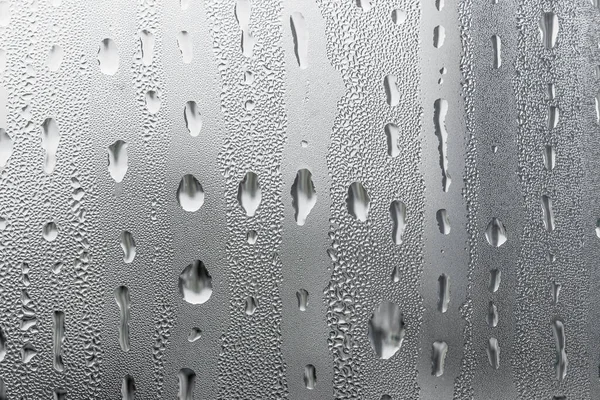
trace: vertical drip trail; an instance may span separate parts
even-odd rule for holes
[[[418,35],[421,13],[419,1],[404,2],[408,17],[400,29],[394,23],[392,9],[388,3],[380,2],[370,8],[370,2],[363,2],[360,8],[352,1],[319,0],[318,5],[326,22],[327,52],[330,62],[341,74],[346,90],[338,102],[338,113],[334,122],[327,160],[331,181],[330,257],[333,265],[330,281],[325,290],[330,353],[333,359],[333,386],[335,399],[380,398],[385,395],[394,398],[418,399],[417,363],[423,306],[417,283],[422,273],[424,187],[419,168],[421,156],[420,134],[422,125],[419,89],[418,41],[413,39]],[[375,348],[381,353],[381,347],[370,344],[368,331],[369,321],[379,309],[402,313],[402,320],[396,319],[405,329],[403,343],[384,363],[377,359]],[[393,222],[390,216],[390,205],[397,199],[406,205],[406,225],[401,245],[395,244],[391,236]],[[388,122],[403,128],[398,138],[398,147],[403,155],[390,159],[384,133]]]
[[[479,262],[478,244],[479,238],[478,226],[480,225],[478,217],[479,205],[476,200],[480,185],[479,174],[477,168],[478,150],[478,138],[476,134],[474,93],[475,87],[473,38],[471,34],[472,20],[473,0],[461,0],[458,4],[460,33],[462,48],[461,56],[462,92],[464,98],[466,141],[464,181],[464,195],[467,207],[467,221],[466,228],[469,236],[467,242],[469,257],[467,280],[467,298],[460,308],[461,314],[465,321],[463,336],[464,340],[464,350],[460,372],[454,382],[454,400],[466,400],[474,398],[473,381],[476,369],[478,365],[475,344],[473,340],[475,319],[473,295],[478,289],[473,278]]]
[[[218,364],[218,398],[283,399],[288,397],[287,369],[281,350],[282,301],[280,291],[282,276],[282,263],[280,257],[284,211],[282,195],[283,191],[283,180],[280,172],[287,120],[284,106],[285,82],[284,52],[281,45],[283,30],[281,25],[282,3],[266,0],[227,2],[212,0],[206,4],[208,18],[222,83],[221,109],[224,114],[227,133],[224,145],[218,159],[222,174],[225,178],[226,220],[228,231],[228,241],[226,246],[228,281],[230,297],[228,326],[224,330]],[[246,198],[244,193],[237,191],[252,186],[251,194],[260,193],[261,199],[255,213],[247,214],[237,200]],[[249,246],[246,237],[251,228],[259,233],[258,240],[254,246]],[[252,312],[245,313],[245,304],[252,298],[258,307]],[[243,179],[249,176],[258,178],[256,183],[252,180],[240,185]]]
[[[516,62],[517,75],[513,83],[517,96],[518,116],[519,172],[524,198],[524,229],[521,235],[522,247],[518,261],[516,293],[517,301],[515,310],[516,330],[515,350],[512,360],[515,382],[520,398],[527,399],[533,397],[590,399],[588,341],[588,310],[580,305],[587,301],[591,271],[582,262],[585,237],[584,205],[585,173],[584,167],[585,137],[589,127],[586,123],[590,111],[582,104],[589,104],[584,85],[587,81],[585,55],[579,50],[587,32],[579,3],[561,1],[551,4],[541,1],[520,1],[517,14],[518,51],[521,55]],[[544,229],[543,212],[540,201],[543,195],[551,196],[556,229],[550,231]],[[551,172],[545,168],[541,152],[545,145],[552,145],[556,150],[556,165]],[[560,121],[554,126],[548,124],[548,108],[556,105],[560,110]],[[557,303],[553,301],[551,287],[557,283],[562,285],[560,297]],[[548,84],[555,84],[555,94],[549,95]]]

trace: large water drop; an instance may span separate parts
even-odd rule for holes
[[[176,198],[179,205],[187,212],[194,212],[199,210],[204,203],[204,197],[205,197],[203,188],[199,181],[191,174],[187,174],[182,177],[176,193]]]
[[[384,301],[377,307],[371,316],[368,323],[368,337],[371,345],[377,356],[383,359],[388,359],[394,355],[400,348],[404,339],[405,331],[405,326],[402,313],[397,305],[388,301]]]
[[[300,12],[293,12],[290,18],[290,22],[294,41],[294,48],[297,61],[300,68],[305,70],[308,66],[308,46],[309,34],[304,17]]]
[[[119,67],[119,56],[117,47],[115,42],[110,38],[104,38],[101,43],[98,52],[98,62],[100,70],[103,74],[110,75],[114,75],[118,71]]]
[[[349,186],[348,193],[346,201],[348,211],[352,216],[360,221],[364,222],[367,220],[370,207],[370,198],[367,192],[362,183],[358,182],[354,182]]]
[[[136,245],[132,234],[128,231],[123,231],[120,236],[119,241],[124,254],[123,257],[123,261],[126,263],[132,263],[135,257],[136,253]]]
[[[254,216],[262,200],[262,194],[257,175],[252,171],[246,173],[238,188],[237,201],[245,212],[247,216]]]
[[[300,169],[297,174],[291,189],[292,201],[292,205],[295,211],[294,216],[297,224],[301,226],[304,225],[309,214],[316,203],[317,199],[316,191],[312,179],[312,173],[307,169]]]
[[[212,278],[209,273],[203,262],[199,260],[196,260],[185,267],[179,276],[179,290],[181,295],[185,301],[191,304],[202,304],[208,301],[212,294]]]
[[[118,140],[112,144],[108,146],[108,170],[110,175],[114,180],[115,182],[119,183],[123,180],[128,168],[128,164],[127,143],[121,140]]]
[[[503,245],[507,241],[507,237],[506,230],[504,225],[498,218],[494,217],[490,221],[487,226],[485,233],[485,237],[489,244],[495,247],[499,247]]]
[[[200,113],[199,107],[195,101],[187,101],[184,110],[184,117],[185,123],[189,133],[193,137],[197,137],[202,129],[202,119]]]

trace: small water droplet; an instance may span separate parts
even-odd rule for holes
[[[397,157],[400,153],[400,149],[399,147],[398,140],[400,136],[400,132],[399,128],[396,124],[392,123],[386,124],[384,129],[386,136],[388,148],[388,155],[393,158]]]
[[[393,107],[398,106],[400,99],[400,92],[398,88],[398,81],[396,76],[392,75],[386,75],[384,79],[384,88],[386,96],[386,101],[388,105]]]
[[[202,304],[208,301],[212,294],[212,278],[203,262],[199,260],[196,260],[185,267],[179,276],[179,290],[181,295],[185,301],[191,304]]]
[[[544,165],[546,169],[546,170],[550,171],[555,168],[556,158],[556,154],[555,149],[554,147],[550,145],[545,145],[543,153]]]
[[[142,30],[140,33],[140,38],[141,56],[142,64],[148,66],[152,64],[155,44],[155,38],[153,33],[147,30]]]
[[[306,311],[309,301],[309,292],[304,289],[299,289],[296,293],[296,295],[298,303],[298,307],[300,311]]]
[[[56,156],[60,140],[60,134],[58,125],[53,118],[46,118],[41,126],[42,134],[42,147],[45,152],[44,165],[44,173],[50,174],[54,171],[57,161]]]
[[[119,67],[119,56],[117,47],[115,42],[110,38],[104,38],[101,43],[98,52],[98,62],[100,70],[103,74],[110,75],[114,75],[118,71]]]
[[[254,216],[261,203],[262,198],[262,194],[257,175],[252,171],[246,173],[243,179],[239,184],[237,198],[238,202],[247,215],[251,217]]]
[[[108,170],[110,175],[115,182],[119,183],[123,180],[128,168],[128,164],[127,143],[121,140],[118,140],[112,144],[108,146]]]
[[[557,126],[559,122],[560,116],[560,111],[558,107],[553,105],[548,107],[548,113],[546,118],[548,129],[555,129]]]
[[[317,201],[317,194],[312,179],[312,173],[307,169],[300,169],[297,173],[293,184],[291,188],[292,202],[292,206],[295,212],[294,215],[296,221],[299,226],[303,226],[305,223],[307,218]]]
[[[199,210],[203,206],[205,196],[203,188],[199,181],[191,174],[187,174],[182,177],[176,193],[176,198],[178,203],[182,208],[184,210],[188,212],[194,212]]]
[[[157,92],[153,90],[150,90],[146,92],[145,99],[145,103],[149,113],[152,114],[157,114],[160,109],[161,105],[161,101],[159,96]]]
[[[67,391],[63,388],[58,388],[54,390],[54,400],[67,400]],[[0,399],[5,400],[2,396],[0,393]]]
[[[0,128],[0,168],[4,168],[13,152],[13,140],[3,128]]]
[[[490,270],[490,278],[488,288],[490,292],[495,293],[499,288],[501,281],[501,271],[497,269],[494,269]]]
[[[43,237],[46,241],[51,242],[55,240],[57,238],[58,234],[58,229],[57,225],[53,222],[49,222],[44,225],[42,232]]]
[[[188,335],[187,340],[191,343],[196,341],[200,339],[201,337],[202,332],[199,328],[195,327],[193,327],[190,331]]]
[[[441,274],[438,279],[438,311],[444,313],[448,310],[448,306],[450,301],[450,292],[449,277],[445,274]]]
[[[450,222],[446,209],[441,209],[436,212],[436,218],[438,225],[438,226],[440,233],[447,235],[450,233],[451,229]]]
[[[398,200],[394,200],[390,205],[390,216],[392,220],[392,239],[395,244],[398,245],[402,244],[402,237],[406,229],[407,223],[407,218],[406,214],[407,210],[405,204]]]
[[[439,48],[442,47],[445,41],[446,34],[445,32],[445,28],[441,25],[439,25],[434,28],[433,35],[433,44],[435,48]]]
[[[485,237],[489,244],[495,247],[500,247],[506,242],[507,238],[506,230],[504,225],[498,218],[494,217],[489,222],[485,232]]]
[[[496,327],[498,323],[498,313],[496,305],[491,301],[490,301],[488,305],[487,322],[490,327]]]
[[[556,305],[557,304],[558,304],[560,292],[562,288],[562,286],[560,283],[554,282],[552,284],[552,304]]]
[[[404,24],[407,18],[407,15],[405,11],[400,9],[394,9],[391,14],[391,16],[393,23],[397,25],[401,25]]]
[[[500,348],[497,339],[492,337],[488,341],[487,353],[490,366],[495,369],[498,369],[500,364]]]
[[[500,37],[497,35],[493,35],[491,39],[492,40],[493,54],[493,66],[495,69],[499,69],[501,67],[502,63],[502,43]]]
[[[257,240],[258,236],[258,235],[257,231],[253,230],[249,230],[247,233],[247,242],[251,245],[255,244]]]
[[[192,0],[180,0],[180,6],[181,10],[186,10],[188,9],[190,5]]]
[[[38,353],[38,352],[35,348],[31,343],[27,343],[22,347],[21,352],[21,361],[25,364],[29,363]]]
[[[257,300],[252,296],[248,296],[245,301],[245,303],[244,310],[247,315],[253,315],[255,312],[257,308]]]
[[[547,231],[552,232],[555,228],[555,221],[553,209],[552,201],[550,197],[546,195],[542,195],[541,200],[541,204],[543,217],[543,221],[544,227]]]

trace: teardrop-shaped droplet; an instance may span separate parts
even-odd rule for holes
[[[193,137],[197,137],[202,129],[202,120],[199,109],[195,101],[187,101],[184,110],[184,118],[189,134]]]
[[[316,203],[317,199],[316,191],[312,179],[312,173],[307,169],[300,169],[297,174],[291,189],[292,201],[292,205],[295,211],[295,219],[298,225],[304,225],[309,214]]]
[[[500,247],[506,242],[507,238],[506,230],[503,223],[497,217],[492,218],[487,227],[485,232],[485,236],[489,244],[495,247]]]
[[[128,167],[127,143],[121,140],[118,140],[112,144],[108,148],[108,170],[111,177],[118,183],[122,182],[127,171]]]
[[[367,192],[362,183],[358,182],[354,182],[349,186],[347,198],[346,202],[348,211],[352,216],[362,222],[364,222],[367,220],[370,208],[370,198]]]
[[[110,75],[114,75],[118,71],[119,67],[119,56],[117,47],[115,42],[110,38],[106,38],[102,40],[98,53],[98,61],[100,70],[103,74]]]
[[[181,295],[185,301],[191,304],[202,304],[208,301],[212,294],[212,278],[203,262],[199,260],[196,260],[185,267],[179,276],[179,290]]]
[[[237,198],[240,205],[245,212],[247,216],[254,216],[262,200],[262,194],[257,175],[253,172],[249,171],[245,176],[239,185]]]
[[[124,254],[123,257],[123,261],[126,263],[130,263],[134,260],[136,253],[136,245],[132,234],[128,231],[123,231],[120,236],[119,241]]]
[[[199,181],[191,174],[185,174],[182,178],[178,187],[176,197],[179,204],[185,211],[194,212],[200,209],[204,202],[204,191]]]

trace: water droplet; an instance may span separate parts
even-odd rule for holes
[[[292,201],[292,205],[295,211],[294,217],[298,225],[302,226],[304,225],[309,214],[316,203],[317,199],[316,191],[312,179],[312,173],[307,169],[300,169],[297,174],[291,189]]]
[[[157,92],[153,90],[150,90],[146,92],[145,99],[145,103],[149,113],[152,114],[157,114],[160,109],[161,105],[161,101],[159,96]]]
[[[251,11],[251,4],[249,0],[237,0],[234,12],[236,18],[239,25],[240,29],[247,30],[249,26]]]
[[[440,11],[444,8],[444,0],[436,0],[435,2],[436,8],[439,12]]]
[[[290,17],[290,21],[294,42],[294,48],[297,61],[300,68],[305,70],[308,66],[308,46],[309,34],[304,17],[300,12],[293,12]]]
[[[22,347],[21,352],[21,361],[25,364],[29,363],[37,354],[38,352],[31,343],[27,343]]]
[[[115,182],[119,183],[123,180],[128,168],[128,164],[127,143],[121,140],[118,140],[112,144],[108,146],[108,170],[110,175],[114,180]]]
[[[390,216],[392,220],[392,240],[396,245],[400,245],[402,242],[402,237],[406,228],[407,224],[406,215],[407,210],[405,204],[398,200],[394,200],[390,205]]]
[[[130,348],[130,330],[129,326],[130,320],[130,307],[131,305],[129,289],[125,286],[118,286],[114,292],[115,300],[119,309],[119,314],[118,337],[120,347],[123,352],[128,352]]]
[[[391,17],[394,24],[399,25],[404,24],[407,18],[407,15],[405,11],[400,9],[394,9],[391,14]]]
[[[257,240],[258,236],[258,235],[257,231],[253,230],[249,230],[247,233],[247,242],[251,245],[255,244]]]
[[[433,343],[432,350],[432,374],[438,377],[443,375],[444,371],[445,359],[447,354],[448,348],[446,342],[442,341],[437,341]]]
[[[498,323],[498,313],[496,305],[491,301],[490,301],[488,305],[487,322],[490,327],[496,327]]]
[[[443,234],[447,235],[450,233],[451,229],[450,222],[446,209],[441,209],[436,212],[436,218],[438,225],[439,231]]]
[[[315,388],[317,381],[316,371],[315,367],[311,364],[309,364],[305,366],[304,371],[304,378],[303,378],[305,386],[307,389],[311,390]]]
[[[554,305],[558,304],[560,292],[562,288],[562,286],[560,283],[554,282],[552,284],[552,302]]]
[[[559,23],[558,18],[556,14],[552,12],[546,12],[542,14],[539,22],[540,38],[541,42],[547,49],[551,49],[555,47],[558,35],[559,27]]]
[[[371,10],[372,6],[371,4],[371,0],[356,0],[356,4],[363,12],[367,12]]]
[[[54,170],[57,162],[56,157],[60,139],[60,134],[58,125],[53,118],[48,118],[41,124],[42,136],[42,147],[45,152],[44,165],[44,173],[51,174]]]
[[[298,303],[298,307],[300,311],[306,311],[309,301],[309,292],[304,289],[299,289],[296,293],[296,295]]]
[[[556,350],[556,358],[555,367],[556,375],[558,380],[563,380],[566,376],[568,364],[567,354],[565,348],[566,344],[565,329],[563,321],[559,319],[555,319],[553,322],[553,331],[555,340]]]
[[[4,168],[13,152],[13,140],[3,128],[0,128],[0,168]]]
[[[435,48],[439,48],[442,47],[445,41],[446,34],[445,33],[445,28],[441,25],[439,25],[434,28],[433,35],[433,44]]]
[[[98,53],[98,61],[100,70],[103,74],[110,75],[114,75],[118,71],[119,67],[119,57],[118,50],[116,44],[113,40],[109,38],[105,38],[101,42]]]
[[[252,296],[248,296],[245,301],[245,303],[244,310],[247,315],[253,315],[255,312],[257,308],[257,303],[256,299]]]
[[[187,101],[184,110],[184,118],[189,134],[193,137],[197,137],[202,129],[202,120],[199,109],[195,101]]]
[[[557,126],[559,122],[560,115],[560,111],[558,107],[556,106],[549,106],[548,108],[547,123],[548,129],[555,129]]]
[[[541,199],[541,203],[543,218],[544,227],[547,231],[552,232],[555,228],[555,222],[552,201],[550,197],[546,195],[542,195]]]
[[[448,104],[447,100],[439,98],[434,103],[434,117],[435,135],[438,137],[439,141],[440,166],[442,170],[442,183],[444,192],[448,192],[451,182],[451,177],[448,171],[448,151],[447,147],[448,133],[446,129],[445,121],[448,110]]]
[[[367,219],[370,208],[370,198],[367,192],[362,183],[358,182],[354,182],[349,186],[347,200],[346,200],[348,212],[355,218],[364,223]]]
[[[446,274],[441,274],[438,279],[438,311],[445,313],[448,309],[450,299],[450,295],[449,278]]]
[[[123,259],[124,263],[130,263],[134,260],[136,253],[136,245],[134,239],[132,235],[129,231],[123,231],[120,236],[119,241],[124,254]]]
[[[61,46],[57,45],[53,45],[50,50],[49,53],[46,64],[49,70],[55,72],[59,69],[63,59],[64,52]]]
[[[212,278],[209,273],[203,262],[199,260],[196,260],[185,267],[179,276],[179,290],[181,295],[185,301],[191,304],[202,304],[208,301],[212,294]]]
[[[4,332],[0,326],[0,362],[4,360],[6,356],[7,352],[7,339]]]
[[[190,331],[188,335],[187,340],[191,343],[196,341],[200,339],[201,337],[202,332],[199,328],[195,327],[193,327]]]
[[[125,375],[122,380],[121,390],[122,400],[135,400],[135,396],[136,388],[134,378],[130,375]]]
[[[556,159],[556,155],[555,148],[554,147],[550,145],[546,145],[543,152],[544,164],[546,170],[551,171],[555,166]]]
[[[251,217],[254,216],[262,200],[262,194],[257,175],[252,171],[246,173],[243,179],[239,184],[237,198],[238,202],[247,215]]]
[[[498,370],[500,363],[500,348],[497,339],[493,337],[489,339],[488,344],[487,350],[488,360],[491,367]]]
[[[140,36],[141,58],[142,64],[147,66],[151,65],[153,61],[153,57],[155,42],[155,37],[153,33],[147,30],[143,30],[140,32]]]
[[[203,188],[199,181],[191,174],[187,174],[182,177],[177,190],[176,197],[179,205],[187,212],[194,212],[199,210],[203,206],[205,196]]]
[[[54,400],[67,400],[67,391],[63,388],[58,388],[54,390]],[[2,396],[0,393],[0,399],[5,400]]]
[[[180,31],[177,35],[178,46],[182,56],[183,63],[188,64],[193,60],[193,49],[191,35],[186,31]]]
[[[400,154],[400,150],[398,140],[400,136],[400,132],[399,127],[393,123],[389,123],[385,125],[384,131],[386,135],[387,141],[388,151],[388,155],[394,158]]]
[[[49,222],[44,225],[44,226],[42,230],[42,234],[44,239],[49,242],[53,241],[57,238],[58,234],[58,229],[57,225],[53,222]]]
[[[554,100],[556,96],[556,89],[554,84],[552,83],[548,83],[547,85],[548,99],[550,100]]]
[[[384,86],[386,97],[386,101],[388,105],[393,107],[398,106],[400,99],[400,92],[398,88],[398,84],[397,77],[393,75],[387,75],[384,79]]]
[[[507,238],[506,230],[504,225],[498,218],[494,217],[490,221],[486,229],[485,234],[486,239],[490,245],[496,247],[500,247],[506,242]]]
[[[54,311],[53,316],[52,336],[53,340],[53,366],[55,370],[60,372],[64,371],[64,365],[62,355],[62,346],[64,342],[65,336],[65,316],[64,312],[60,311]]]
[[[188,368],[181,368],[178,374],[179,385],[178,396],[178,400],[194,400],[193,393],[195,385],[196,375],[194,371]]]
[[[493,35],[491,39],[492,40],[493,54],[493,67],[496,69],[500,68],[502,64],[502,43],[500,37],[497,35]]]
[[[250,71],[245,71],[243,81],[245,85],[252,85],[254,81],[255,77],[254,73]]]
[[[495,293],[499,288],[501,280],[501,271],[497,269],[493,269],[491,270],[490,271],[490,279],[489,283],[488,288],[490,292]]]
[[[256,41],[253,35],[247,30],[243,30],[242,33],[241,47],[243,55],[248,58],[252,58],[253,56],[253,52],[254,46]]]
[[[7,54],[5,50],[4,49],[0,49],[0,74],[4,73],[6,69],[7,59]]]
[[[383,301],[375,310],[371,316],[368,323],[368,337],[371,345],[377,356],[383,359],[388,359],[394,355],[400,348],[404,339],[405,331],[405,326],[402,313],[397,305],[388,301]]]
[[[181,10],[187,10],[189,7],[191,3],[191,0],[180,0],[180,6]]]

